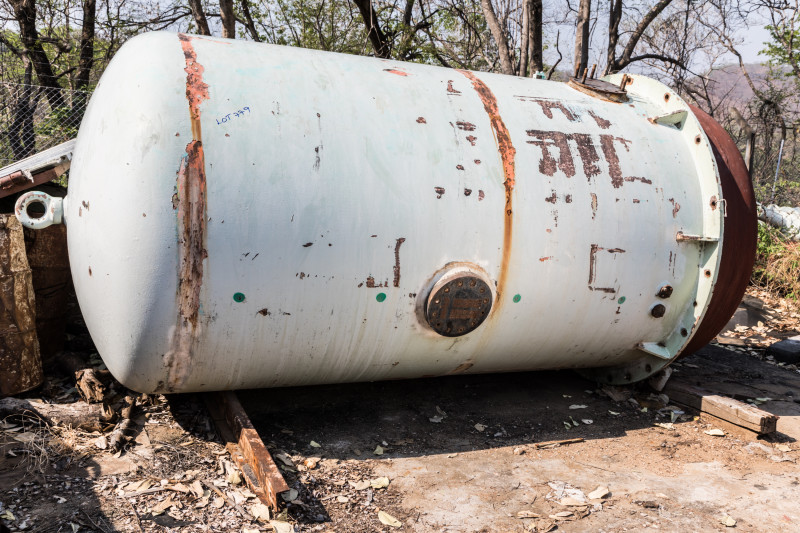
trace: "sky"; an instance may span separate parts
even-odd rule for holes
[[[740,49],[743,58],[746,63],[760,63],[767,59],[763,56],[757,54],[765,47],[763,43],[769,41],[769,32],[762,26],[756,26],[754,25],[740,36],[745,40]]]

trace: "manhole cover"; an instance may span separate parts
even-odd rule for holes
[[[464,274],[450,279],[444,283],[437,283],[432,290],[428,298],[425,312],[428,323],[439,334],[450,337],[461,336],[474,330],[485,320],[491,310],[492,300],[492,293],[486,282],[479,277],[469,274]]]

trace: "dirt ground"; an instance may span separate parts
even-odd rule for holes
[[[800,531],[799,443],[781,434],[763,441],[713,429],[720,428],[673,405],[645,385],[608,392],[570,370],[239,392],[239,397],[293,490],[281,515],[267,517],[253,494],[245,488],[211,423],[200,395],[139,397],[133,440],[118,454],[102,448],[102,435],[58,427],[43,428],[30,419],[7,419],[0,424],[0,519],[11,531],[71,532],[86,531],[331,531],[344,532],[403,531],[500,532],[513,531]],[[764,354],[764,346],[791,333],[798,320],[793,308],[771,300],[767,322],[729,334],[743,342],[724,348],[742,352],[776,368]],[[44,387],[28,396],[64,403],[80,401],[71,378],[51,372]],[[676,365],[677,372],[692,374],[695,363],[687,360]],[[797,367],[784,365],[778,370],[797,376]],[[128,391],[111,389],[118,401]],[[558,445],[546,445],[552,441],[575,441]]]

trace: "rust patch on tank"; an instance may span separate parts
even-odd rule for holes
[[[553,119],[553,109],[557,109],[562,112],[567,119],[572,122],[576,121],[577,117],[561,102],[557,101],[542,99],[535,99],[534,101],[539,104],[545,116],[549,119]]]
[[[573,159],[568,142],[571,135],[558,131],[526,130],[527,135],[535,138],[537,140],[525,141],[529,144],[535,145],[541,148],[542,152],[542,158],[539,165],[540,172],[548,176],[553,176],[557,170],[561,170],[567,177],[571,177],[575,175],[575,168]],[[551,148],[557,148],[559,152],[558,161],[553,157],[549,150]]]
[[[551,190],[551,195],[545,198],[545,201],[554,204],[557,202],[557,195],[555,190]]]
[[[423,117],[418,117],[416,120],[416,122],[421,124],[425,124],[427,123],[425,118]]]
[[[612,186],[615,188],[621,187],[624,181],[622,175],[620,161],[618,157],[613,143],[616,138],[612,135],[607,135],[605,134],[600,136],[601,148],[609,167],[609,172],[611,179]]]
[[[474,366],[474,363],[467,361],[469,362],[466,362],[461,364],[450,372],[450,374],[455,374],[462,373],[468,370],[473,366]]]
[[[496,99],[494,95],[486,84],[471,72],[463,70],[458,71],[469,79],[482,102],[494,132],[503,167],[505,192],[504,235],[501,264],[497,282],[497,303],[500,304],[510,263],[513,229],[513,191],[515,184],[515,159],[516,151],[512,143],[509,132],[500,115]]]
[[[470,196],[472,192],[472,190],[468,188],[465,188],[464,191],[464,195],[466,196]]]
[[[453,94],[461,94],[461,91],[458,90],[454,88],[453,84],[453,80],[448,80],[447,91],[448,93]]]
[[[679,203],[674,200],[674,198],[670,198],[669,201],[672,205],[673,206],[672,213],[673,218],[676,218],[677,214],[679,211],[681,207]]]
[[[629,176],[631,177],[626,177],[625,176],[624,181],[629,182],[633,182],[638,181],[644,184],[652,185],[652,180],[643,177]]]
[[[598,199],[596,193],[590,193],[591,197],[592,217],[593,221],[595,219],[597,211],[598,203]]]
[[[388,281],[384,281],[383,283],[377,283],[377,285],[373,276],[368,276],[366,282],[366,287],[369,288],[379,288],[388,287]]]
[[[472,135],[468,135],[466,138],[467,141],[473,146],[475,146],[476,143],[475,142],[477,139],[478,138]]]
[[[611,122],[597,115],[592,111],[590,109],[589,114],[595,121],[598,126],[602,129],[607,129],[611,126]]]
[[[544,262],[553,259],[553,256],[546,256],[544,257],[540,257],[539,260],[540,262]]]
[[[205,245],[206,233],[206,180],[200,118],[200,103],[209,98],[208,85],[203,82],[203,66],[199,64],[189,36],[178,34],[184,54],[186,66],[186,95],[189,106],[190,118],[193,140],[186,145],[186,155],[182,159],[177,175],[177,216],[178,238],[178,309],[177,326],[173,336],[171,349],[164,357],[168,371],[167,390],[175,390],[181,387],[190,375],[192,367],[192,353],[199,331],[200,294],[203,280],[203,262],[208,257]]]
[[[434,187],[435,192],[437,195],[437,199],[440,199],[445,193],[445,189],[442,187]]]
[[[393,287],[399,287],[400,277],[400,258],[399,253],[401,245],[405,242],[406,238],[397,238],[394,252],[395,258],[395,264],[393,268],[393,272],[394,276],[393,281]]]
[[[456,126],[460,129],[464,131],[473,131],[477,128],[476,127],[475,125],[469,122],[463,121],[456,121]]]
[[[569,138],[575,141],[578,149],[580,159],[581,159],[585,176],[589,179],[600,174],[601,170],[596,164],[599,160],[599,156],[590,135],[579,133],[569,134]]]
[[[479,190],[478,193],[478,200],[481,201],[484,199],[485,195],[485,194],[483,190]]]
[[[591,243],[590,248],[589,275],[588,286],[589,290],[610,293],[614,293],[617,291],[613,288],[603,287],[597,287],[593,286],[596,280],[596,270],[597,252],[602,251],[606,251],[611,254],[625,253],[625,249],[617,248],[607,249]]]

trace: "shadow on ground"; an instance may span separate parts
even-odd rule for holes
[[[342,459],[376,458],[374,452],[379,445],[386,456],[404,457],[434,454],[446,454],[563,439],[583,438],[587,440],[623,436],[630,430],[653,425],[653,416],[626,402],[624,408],[599,392],[595,383],[582,378],[571,370],[523,373],[458,376],[401,381],[239,391],[239,398],[265,442],[271,441],[277,448],[308,453],[312,441],[319,444],[327,457]]]

